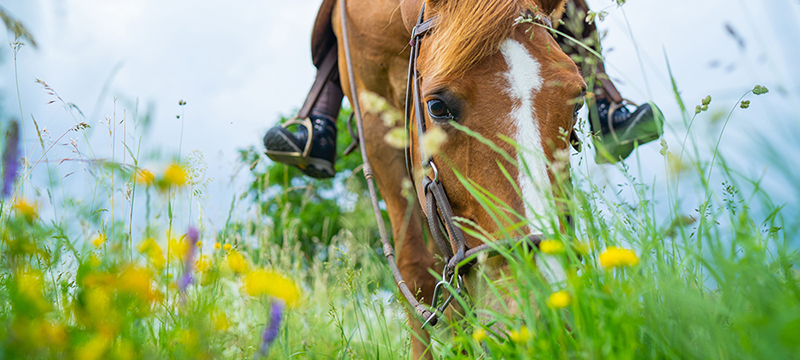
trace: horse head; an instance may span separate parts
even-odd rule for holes
[[[436,25],[419,41],[415,65],[419,90],[407,89],[418,94],[417,109],[411,112],[411,123],[422,122],[423,127],[412,125],[410,153],[419,200],[425,204],[422,178],[434,170],[423,166],[429,157],[437,169],[438,179],[445,190],[455,216],[464,220],[466,247],[478,247],[485,241],[509,236],[548,235],[563,230],[564,217],[557,216],[562,205],[553,200],[564,195],[560,184],[568,184],[569,138],[586,86],[575,63],[564,53],[546,28],[538,24],[515,21],[522,15],[548,15],[564,6],[562,1],[534,0],[427,0],[422,18],[437,17]],[[483,267],[488,279],[500,279],[507,262],[500,255],[484,260]],[[405,1],[402,6],[403,18],[409,30],[416,24],[422,2]],[[435,155],[425,154],[424,137],[436,132],[447,134]],[[475,275],[466,279],[470,291],[482,292]],[[498,307],[490,300],[477,296],[481,306]],[[558,265],[550,271],[557,277],[564,274]],[[473,194],[484,190],[491,194],[480,199]],[[510,299],[501,299],[513,309]],[[495,211],[487,202],[503,210]]]

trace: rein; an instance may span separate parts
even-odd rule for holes
[[[425,2],[423,2],[417,22],[411,32],[409,68],[406,93],[405,120],[407,139],[410,138],[411,107],[414,107],[417,129],[417,143],[423,169],[431,168],[435,176],[424,175],[422,181],[426,202],[422,210],[425,215],[432,238],[444,256],[445,262],[441,281],[436,284],[430,309],[416,299],[403,278],[396,263],[394,250],[388,238],[379,204],[371,166],[366,151],[366,143],[363,137],[364,131],[350,49],[346,0],[341,0],[340,8],[343,42],[354,113],[357,125],[358,140],[363,162],[363,172],[366,179],[383,246],[384,255],[400,291],[419,316],[425,320],[422,326],[437,324],[439,318],[455,296],[461,294],[464,283],[462,276],[467,274],[476,261],[478,256],[484,253],[488,256],[496,255],[499,248],[511,248],[521,243],[531,247],[537,247],[541,241],[541,235],[529,235],[518,238],[486,243],[471,249],[467,247],[466,240],[462,231],[454,222],[454,215],[448,198],[438,178],[438,171],[431,157],[425,155],[419,139],[426,132],[417,66],[420,42],[438,23],[438,15],[424,21]],[[405,150],[407,172],[413,181],[413,166],[411,162],[410,145]],[[445,287],[450,291],[450,296],[439,305],[439,295]],[[550,19],[536,16],[538,20],[547,25]]]

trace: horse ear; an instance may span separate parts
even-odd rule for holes
[[[567,0],[538,0],[539,5],[541,11],[548,16],[559,10],[563,9]]]

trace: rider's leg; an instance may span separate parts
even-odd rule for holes
[[[299,125],[292,131],[283,126],[277,126],[270,129],[263,139],[267,155],[274,161],[296,166],[307,175],[316,178],[329,178],[335,175],[334,163],[336,158],[337,130],[336,121],[341,105],[343,97],[336,64],[333,64],[333,71],[329,74],[322,74],[319,70],[317,76],[328,76],[327,80],[322,85],[319,95],[311,108],[308,119],[298,119]],[[336,54],[337,50],[335,45],[330,51]],[[311,136],[309,137],[308,127],[311,127]]]
[[[591,92],[587,99],[589,105],[589,121],[596,147],[596,163],[616,162],[629,156],[637,143],[642,144],[658,138],[662,132],[663,124],[663,117],[656,106],[649,104],[629,108],[621,105],[624,101],[614,84],[606,74],[603,61],[582,46],[563,36],[558,36],[557,40],[565,52],[573,57],[581,69]],[[558,30],[580,41],[587,47],[600,52],[600,40],[594,22],[585,22],[589,8],[584,0],[571,0],[562,18],[563,24]]]

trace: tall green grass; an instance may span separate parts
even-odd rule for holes
[[[377,246],[377,236],[353,156],[338,164],[342,176],[326,184],[299,178],[299,173],[280,165],[268,165],[257,149],[243,150],[241,162],[252,170],[252,186],[233,199],[227,219],[209,219],[188,210],[202,201],[204,163],[201,156],[141,156],[158,151],[139,147],[146,117],[134,115],[121,130],[114,116],[107,123],[111,148],[124,149],[126,156],[100,160],[87,142],[63,149],[34,123],[35,143],[20,144],[27,152],[10,196],[0,199],[0,358],[85,359],[259,358],[271,307],[281,295],[249,294],[244,286],[249,274],[263,268],[282,274],[299,287],[299,300],[286,309],[277,339],[267,348],[266,359],[405,359],[411,356],[405,310]],[[551,234],[547,255],[522,247],[501,251],[509,265],[505,278],[516,285],[511,293],[519,306],[519,313],[495,312],[473,306],[467,297],[456,299],[463,305],[460,316],[446,319],[433,332],[431,350],[438,358],[541,359],[792,359],[800,355],[800,259],[796,247],[797,214],[783,214],[781,202],[770,198],[759,186],[762,180],[741,177],[715,149],[711,158],[700,153],[691,126],[706,114],[701,109],[691,116],[675,85],[674,91],[683,113],[684,143],[663,145],[664,166],[669,176],[668,207],[655,202],[657,190],[629,172],[625,164],[616,167],[628,181],[619,188],[633,195],[627,197],[606,188],[576,161],[565,203],[576,225],[562,234]],[[59,160],[74,157],[73,148],[81,159],[78,175],[86,177],[86,193],[65,189]],[[553,256],[570,270],[563,285],[543,282],[536,255]],[[45,84],[74,126],[64,136],[90,138],[84,116]],[[486,191],[462,176],[463,185],[499,218],[511,215]],[[346,210],[324,193],[340,185],[359,197]],[[195,257],[188,256],[187,227],[178,224],[193,224],[201,231]],[[489,279],[490,297],[502,294],[498,279]],[[183,290],[177,280],[189,272],[195,280]],[[700,201],[690,204],[684,193],[696,194]],[[235,208],[258,208],[239,217]],[[737,100],[730,111],[745,111]],[[1,138],[5,149],[12,136]],[[13,128],[4,117],[3,130]],[[483,276],[480,263],[473,275]],[[132,136],[118,136],[119,131],[129,131]],[[335,217],[324,210],[336,207]],[[339,134],[347,134],[341,120]],[[557,223],[555,216],[541,221]],[[617,267],[608,257],[617,255]],[[746,99],[758,102],[749,91]]]

